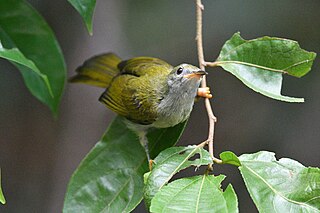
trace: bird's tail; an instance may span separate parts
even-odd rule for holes
[[[119,74],[118,64],[121,62],[121,59],[116,55],[112,53],[105,53],[107,54],[103,54],[95,56],[85,61],[83,65],[82,65],[76,69],[77,75],[74,76],[69,79],[69,82],[76,83],[82,83],[90,85],[99,87],[106,88],[110,85],[111,80],[117,75]]]

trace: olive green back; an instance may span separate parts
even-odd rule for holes
[[[99,100],[107,105],[110,109],[132,121],[141,124],[150,124],[157,119],[157,106],[167,91],[167,75],[172,71],[172,66],[159,59],[148,57],[139,57],[121,62],[118,66],[120,70],[120,74],[113,79],[110,85],[102,95]]]
[[[134,122],[141,124],[152,124],[157,118],[157,106],[167,92],[167,77],[173,68],[171,65],[159,59],[150,57],[138,57],[123,61],[113,53],[106,53],[91,58],[84,62],[85,63],[76,70],[77,74],[68,81],[73,82],[77,82],[105,88],[107,89],[101,96],[99,100],[116,113]]]

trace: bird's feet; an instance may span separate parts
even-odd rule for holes
[[[203,88],[198,88],[197,95],[199,97],[207,98],[211,98],[213,97],[211,93],[210,94],[210,89],[209,87],[205,87]]]

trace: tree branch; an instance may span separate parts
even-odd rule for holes
[[[202,34],[202,12],[204,9],[204,7],[201,1],[202,0],[195,0],[196,2],[196,34],[197,50],[198,56],[199,66],[201,70],[205,70],[205,64],[203,47]],[[214,157],[214,137],[215,123],[217,120],[213,112],[210,102],[208,98],[205,98],[205,106],[207,111],[209,122],[208,139],[207,137],[206,143],[208,143],[209,151],[210,154],[213,160],[213,162],[218,163],[222,163],[222,161],[221,160]],[[201,87],[203,88],[207,86],[206,81],[206,76],[204,76],[202,80]],[[212,170],[212,165],[211,164],[208,168]]]

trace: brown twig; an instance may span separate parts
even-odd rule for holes
[[[202,34],[202,12],[204,9],[204,7],[201,1],[202,0],[195,0],[196,2],[196,34],[197,48],[199,64],[200,69],[205,70],[205,64],[203,47]],[[209,122],[209,128],[208,137],[206,141],[204,141],[208,144],[209,150],[209,152],[213,160],[213,162],[217,163],[221,163],[223,162],[219,159],[214,157],[214,137],[215,123],[217,120],[213,112],[210,102],[208,98],[205,98],[205,106],[207,111]],[[206,78],[204,75],[201,85],[203,88],[207,86],[206,82]],[[209,165],[209,169],[213,170],[212,169],[212,165]]]

